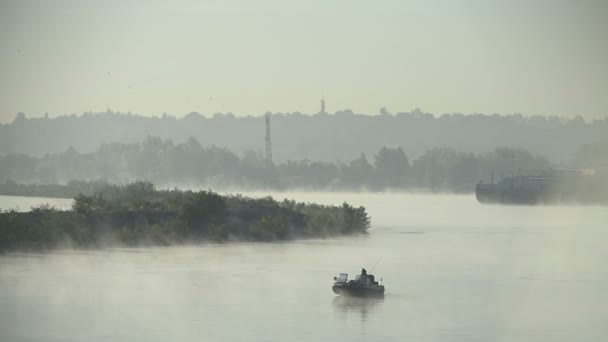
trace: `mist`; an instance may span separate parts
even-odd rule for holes
[[[268,147],[264,141],[264,122],[261,117],[239,118],[221,115],[208,118],[195,114],[180,120],[172,118],[153,119],[125,114],[103,113],[53,119],[29,119],[21,117],[11,124],[0,127],[6,134],[0,136],[0,184],[0,194],[22,195],[29,191],[16,188],[11,183],[54,185],[78,181],[123,183],[141,179],[149,180],[162,187],[190,185],[225,190],[282,189],[286,190],[303,189],[322,191],[417,191],[462,193],[473,192],[477,183],[499,181],[522,171],[565,170],[586,170],[605,178],[608,157],[607,120],[587,122],[580,118],[569,120],[556,118],[512,116],[457,115],[437,117],[416,111],[394,115],[370,116],[338,113],[334,115],[268,114],[272,129]],[[71,191],[64,192],[70,197],[95,186],[73,183]],[[57,197],[58,192],[42,189],[29,195]],[[47,142],[49,136],[58,137]],[[267,147],[271,153],[263,152]]]
[[[600,339],[608,333],[603,322],[606,304],[603,288],[608,276],[602,263],[608,256],[603,245],[608,215],[603,207],[554,206],[538,207],[502,206],[480,206],[469,196],[375,194],[290,193],[272,195],[337,205],[345,198],[368,208],[374,223],[368,236],[296,241],[288,243],[242,243],[156,248],[111,248],[98,251],[63,251],[40,254],[13,254],[0,258],[0,329],[7,340],[81,340],[85,339],[142,340],[192,339],[223,340],[249,335],[253,340],[305,338],[320,335],[329,339],[373,337],[384,340],[421,339],[427,340],[488,339],[546,340],[559,341]],[[362,266],[370,268],[382,256],[374,272],[390,290],[382,301],[348,301],[334,297],[329,288],[331,277],[340,272],[356,274]]]
[[[608,179],[608,1],[549,1],[391,0],[369,1],[179,0],[171,2],[133,0],[79,1],[0,0],[0,341],[424,341],[607,341]]]
[[[236,0],[227,2],[183,0],[173,3],[111,0],[93,4],[67,0],[52,2],[3,0],[0,4],[0,38],[3,42],[0,58],[2,100],[0,104],[0,122],[8,122],[18,111],[38,116],[103,111],[107,108],[159,116],[164,112],[182,115],[194,111],[209,113],[230,112],[241,115],[266,111],[316,113],[319,98],[324,95],[332,112],[348,108],[356,112],[373,114],[383,107],[393,112],[419,108],[435,113],[521,113],[532,115],[582,116],[587,119],[606,117],[607,100],[603,90],[607,88],[606,43],[608,5],[602,1],[572,2],[568,1],[534,2],[522,1],[477,3],[463,0],[354,2],[336,1],[285,2]]]

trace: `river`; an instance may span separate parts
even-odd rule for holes
[[[147,248],[121,248],[90,251],[65,250],[48,253],[0,255],[0,341],[423,341],[600,341],[608,339],[608,247],[608,208],[592,206],[546,206],[540,207],[479,205],[472,196],[328,193],[280,193],[275,197],[322,203],[365,205],[373,219],[369,235],[275,243],[236,243]],[[372,273],[382,279],[387,290],[384,300],[357,300],[338,297],[330,291],[333,276],[346,271],[353,278],[363,266],[369,270],[381,258]],[[20,198],[0,197],[0,208],[25,207]]]

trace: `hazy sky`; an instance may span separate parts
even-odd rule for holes
[[[10,122],[19,110],[30,116],[40,116],[47,112],[52,116],[89,111],[115,110],[158,115],[165,112],[180,116],[192,111],[204,113],[231,112],[238,114],[258,114],[265,111],[313,113],[319,111],[319,98],[324,94],[329,112],[347,108],[362,113],[377,113],[381,106],[394,112],[418,108],[437,114],[448,112],[514,113],[570,116],[578,114],[591,118],[608,116],[608,1],[475,1],[471,0],[419,1],[330,1],[326,0],[278,1],[229,0],[215,1],[149,1],[108,0],[0,1],[0,122]]]

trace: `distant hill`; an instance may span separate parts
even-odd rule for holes
[[[378,115],[354,114],[350,109],[332,114],[307,115],[299,113],[274,113],[271,121],[272,131],[273,157],[276,162],[305,159],[327,161],[347,161],[355,158],[362,152],[370,156],[384,146],[401,146],[410,158],[416,158],[433,147],[448,147],[457,151],[476,153],[486,153],[502,146],[511,146],[524,148],[532,153],[557,162],[569,159],[574,152],[584,145],[600,142],[608,135],[608,118],[587,122],[579,116],[572,119],[538,116],[527,117],[520,115],[447,114],[437,117],[419,110],[402,113]],[[264,151],[265,124],[263,116],[236,117],[231,114],[215,114],[212,118],[193,112],[179,119],[171,116],[153,117],[111,112],[101,113],[88,113],[50,118],[28,118],[20,112],[12,123],[0,125],[0,154],[21,153],[36,156],[67,151],[70,147],[80,152],[92,152],[102,143],[134,143],[142,140],[147,136],[156,136],[178,142],[183,142],[193,136],[204,146],[214,145],[227,148],[239,155],[248,150]]]

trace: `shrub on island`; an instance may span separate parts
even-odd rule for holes
[[[346,203],[340,206],[323,205],[297,202],[292,200],[276,201],[271,197],[251,198],[240,195],[220,195],[212,191],[157,190],[151,182],[137,181],[126,185],[105,185],[101,190],[89,195],[80,193],[74,199],[71,211],[60,211],[48,205],[42,205],[34,208],[29,212],[20,212],[9,210],[0,213],[0,251],[48,249],[66,247],[87,248],[120,245],[132,246],[141,245],[166,245],[176,243],[211,241],[215,242],[238,241],[272,241],[366,233],[370,225],[370,219],[363,207],[356,208]]]

